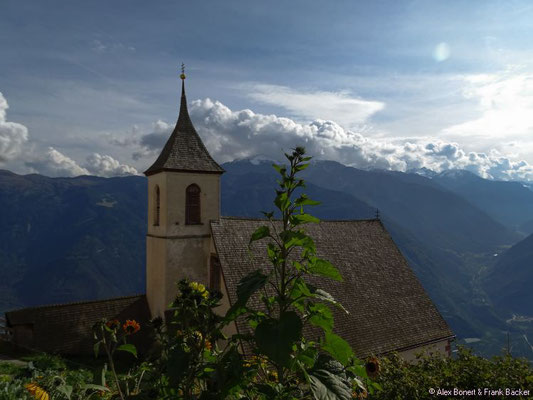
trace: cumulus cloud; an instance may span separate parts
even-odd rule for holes
[[[270,159],[280,160],[282,152],[299,145],[304,145],[316,159],[333,160],[362,169],[381,169],[403,171],[419,170],[424,168],[437,172],[452,169],[466,169],[488,179],[511,180],[533,180],[533,167],[525,161],[512,159],[495,150],[484,152],[467,151],[455,142],[426,138],[410,138],[396,139],[365,136],[364,132],[358,132],[344,128],[334,121],[318,119],[308,123],[300,123],[288,118],[255,113],[250,110],[233,111],[220,102],[206,99],[192,102],[190,112],[196,127],[211,155],[220,162],[231,161],[235,159],[251,158],[259,154]],[[143,149],[137,155],[146,154],[153,158],[160,152],[172,129],[171,125],[158,121],[154,126],[152,132],[141,137],[139,142]]]
[[[37,157],[31,161],[26,162],[26,164],[33,172],[53,177],[72,177],[82,175],[90,175],[90,172],[86,169],[80,166],[72,159],[58,151],[52,147],[48,147],[43,156]]]
[[[9,107],[7,101],[0,91],[0,164],[5,164],[8,169],[13,167],[20,172],[32,172],[54,177],[65,176],[69,177],[83,175],[95,175],[107,177],[113,176],[134,175],[139,173],[134,167],[122,163],[108,155],[102,155],[95,153],[87,157],[85,166],[80,166],[76,161],[52,147],[43,149],[30,139],[27,128],[22,124],[6,121],[6,111]]]
[[[9,106],[6,100],[0,91],[0,163],[4,163],[17,157],[22,151],[25,144],[28,140],[28,130],[24,125],[13,122],[9,122],[6,120],[7,110]]]
[[[365,100],[352,96],[349,92],[343,91],[338,92],[316,91],[298,91],[284,86],[261,84],[256,84],[246,88],[250,97],[257,101],[282,107],[294,115],[308,119],[322,119],[333,120],[343,126],[350,128],[366,123],[371,116],[385,107],[384,102]]]
[[[101,155],[97,153],[93,153],[93,154],[87,157],[85,167],[91,174],[105,177],[118,176],[134,175],[138,175],[138,172],[135,168],[125,164],[121,164],[119,161],[108,155]]]
[[[33,172],[52,177],[73,177],[83,175],[93,175],[105,177],[133,175],[137,175],[138,171],[134,168],[128,165],[122,164],[119,161],[108,155],[101,155],[97,153],[93,153],[87,157],[85,165],[81,166],[76,161],[52,147],[48,147],[44,154],[37,156],[35,152],[29,155],[30,160],[24,164]]]

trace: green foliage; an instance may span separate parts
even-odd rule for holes
[[[127,353],[137,358],[137,351],[135,346],[127,343],[127,338],[133,334],[140,330],[140,325],[134,320],[126,320],[124,324],[115,319],[111,320],[101,319],[93,328],[94,337],[95,341],[94,348],[95,357],[97,357],[101,349],[103,349],[110,365],[111,371],[119,398],[123,400],[131,393],[136,394],[139,390],[140,381],[142,380],[143,374],[136,376],[129,373],[126,377],[121,379],[117,373],[114,360],[114,355],[116,351]],[[107,363],[102,370],[101,386],[90,384],[84,388],[93,390],[110,391],[106,386],[106,379]],[[133,379],[133,389],[130,391],[131,385]]]
[[[363,389],[353,383],[360,381],[351,369],[362,364],[356,359],[348,343],[333,333],[334,321],[330,306],[338,306],[343,309],[330,294],[307,283],[306,277],[312,275],[341,281],[342,277],[336,267],[326,260],[317,257],[315,243],[303,228],[306,224],[320,222],[317,218],[305,212],[304,207],[319,204],[303,194],[294,199],[295,191],[305,187],[305,182],[296,175],[309,166],[310,157],[305,157],[304,148],[297,148],[290,154],[286,154],[289,166],[273,165],[280,177],[274,203],[282,220],[273,220],[274,212],[264,212],[268,224],[257,228],[250,238],[250,247],[257,241],[266,241],[267,255],[272,267],[265,270],[257,270],[242,279],[237,290],[237,301],[226,315],[226,321],[233,321],[238,317],[246,319],[252,330],[240,338],[250,352],[265,361],[264,367],[257,369],[251,381],[244,380],[240,383],[253,398],[297,398],[340,399],[349,398]],[[317,368],[318,359],[327,353],[342,369],[342,375],[333,373],[324,368]],[[307,340],[303,333],[307,324],[323,330],[323,338],[318,341]],[[261,307],[254,306],[258,302],[250,302],[251,297],[260,300]]]
[[[59,357],[40,354],[34,357],[38,362],[30,361],[26,367],[20,367],[11,370],[10,375],[0,375],[0,400],[22,399],[59,400],[69,400],[106,399],[106,394],[110,394],[110,389],[104,386],[96,384],[92,372],[84,369],[68,369],[66,361]],[[45,360],[53,360],[51,362]]]
[[[527,360],[513,357],[509,355],[498,356],[491,359],[487,359],[474,355],[472,351],[466,348],[460,347],[456,356],[449,357],[439,354],[421,356],[415,364],[409,364],[402,360],[397,354],[381,360],[381,371],[377,382],[382,386],[382,391],[377,392],[370,398],[387,400],[400,399],[425,399],[433,397],[429,395],[429,389],[477,389],[506,389],[504,388],[530,390],[529,396],[518,396],[513,398],[521,399],[530,398],[533,385],[533,370]],[[473,396],[454,396],[453,399],[469,399]],[[478,397],[489,397],[483,392]],[[492,398],[506,398],[500,395]]]

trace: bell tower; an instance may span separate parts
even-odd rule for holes
[[[164,313],[176,295],[176,282],[184,278],[207,284],[210,255],[211,235],[209,221],[220,218],[220,177],[224,170],[213,160],[195,129],[189,117],[185,92],[185,79],[184,68],[182,64],[182,89],[179,116],[175,127],[158,158],[145,172],[148,179],[148,228],[146,242],[147,250],[146,278],[148,303],[153,317],[158,316],[164,317]]]

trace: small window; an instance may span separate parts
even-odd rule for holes
[[[213,255],[212,254],[210,261],[210,289],[213,290],[221,291],[221,268],[219,260],[217,256]]]
[[[155,226],[159,226],[160,222],[160,190],[158,185],[155,186],[154,197],[154,221],[153,225]]]
[[[189,225],[197,224],[201,224],[201,207],[200,196],[201,192],[199,186],[195,184],[192,184],[187,187],[186,192],[186,224]]]

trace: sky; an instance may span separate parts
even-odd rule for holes
[[[277,160],[289,149],[302,144],[314,158],[335,160],[357,168],[407,171],[465,169],[490,179],[533,181],[533,4],[529,1],[425,1],[334,1],[302,0],[265,2],[252,0],[158,1],[120,0],[110,1],[1,0],[0,7],[0,169],[53,176],[142,174],[154,161],[176,123],[180,93],[179,65],[186,63],[186,84],[190,115],[207,148],[218,162],[257,157]]]

